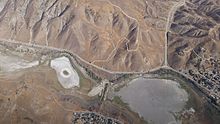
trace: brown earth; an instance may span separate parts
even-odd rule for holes
[[[148,1],[140,0],[42,0],[1,0],[0,5],[0,39],[13,40],[23,42],[55,47],[65,49],[77,54],[82,58],[89,62],[112,71],[146,71],[160,66],[164,63],[164,58],[166,25],[169,11],[178,0],[146,0]]]
[[[169,30],[167,34],[168,40],[168,61],[169,65],[175,69],[180,70],[190,69],[204,71],[210,68],[215,69],[211,67],[214,66],[219,71],[220,57],[220,0],[186,0],[185,4],[177,7],[174,12],[173,17],[170,21],[170,25]]]
[[[91,98],[81,94],[81,90],[73,89],[65,90],[59,83],[56,77],[56,72],[51,68],[47,66],[39,65],[41,66],[18,70],[10,73],[0,72],[0,120],[0,124],[37,124],[41,123],[50,124],[71,124],[72,122],[74,112],[93,111],[102,114],[107,117],[112,117],[121,121],[127,124],[131,124],[134,122],[138,122],[142,120],[136,113],[130,112],[127,108],[122,109],[109,101],[101,102],[97,97]],[[84,78],[81,83],[86,81]],[[128,116],[122,116],[127,115]]]
[[[79,110],[81,107],[73,104],[72,107],[67,109],[66,106],[61,104],[59,99],[62,99],[55,93],[62,88],[57,81],[57,79],[53,77],[57,74],[51,69],[44,67],[44,69],[37,68],[32,70],[25,70],[21,71],[13,72],[9,74],[5,74],[1,73],[0,76],[0,89],[1,87],[0,96],[0,109],[1,107],[0,116],[1,116],[0,123],[3,124],[7,124],[9,123],[18,124],[45,123],[71,123],[72,111],[75,110]],[[47,68],[47,71],[43,70]]]

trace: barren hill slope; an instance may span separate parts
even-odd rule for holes
[[[220,0],[186,0],[185,4],[181,6],[177,7],[176,11],[174,12],[173,17],[170,23],[169,33],[167,33],[168,39],[168,60],[170,66],[176,69],[188,70],[189,69],[198,70],[204,72],[208,71],[211,69],[215,69],[219,70],[220,58]]]
[[[178,1],[174,0],[146,0],[95,0],[0,0],[0,38],[3,39],[29,43],[65,49],[75,53],[87,61],[91,63],[112,71],[147,71],[151,69],[162,65],[164,60],[165,33],[167,20],[169,11],[173,5]]]

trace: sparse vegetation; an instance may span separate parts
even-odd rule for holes
[[[114,102],[119,105],[124,107],[129,108],[127,103],[126,103],[122,100],[120,96],[114,96],[113,101]]]

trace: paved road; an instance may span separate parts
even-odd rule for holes
[[[81,58],[77,55],[69,51],[62,49],[46,46],[36,45],[27,43],[23,43],[21,42],[8,40],[2,39],[0,39],[0,42],[12,43],[13,45],[13,43],[20,44],[26,46],[32,47],[36,47],[44,49],[57,50],[55,51],[66,52],[70,54],[71,56],[71,54],[75,55],[71,57],[75,57],[74,56],[76,57],[82,61],[96,68],[109,73],[112,74],[145,74],[151,72],[153,72],[159,70],[163,68],[164,69],[170,70],[174,72],[184,76],[186,78],[193,81],[194,83],[195,81],[187,75],[176,70],[167,65],[166,65],[152,69],[152,70],[145,72],[115,72],[107,70],[97,66],[90,63],[89,63],[83,59]]]
[[[4,39],[0,39],[0,42],[12,43],[19,44],[24,45],[22,46],[36,47],[44,49],[55,50],[55,51],[66,52],[70,54],[71,55],[73,56],[71,57],[75,57],[81,61],[98,69],[109,73],[112,74],[140,74],[147,73],[152,71],[157,70],[162,67],[158,67],[148,71],[142,72],[125,72],[113,71],[107,70],[91,63],[90,63],[83,59],[81,57],[74,53],[70,51],[64,49],[47,46],[44,46],[35,44],[27,43],[21,41],[9,40]]]
[[[46,49],[44,48],[48,49],[53,50],[64,52],[70,53],[69,54],[74,56],[72,57],[75,57],[81,61],[100,70],[107,72],[111,74],[141,74],[151,72],[157,70],[161,68],[161,66],[155,68],[148,71],[138,72],[133,72],[131,71],[127,72],[113,71],[105,69],[96,65],[92,63],[90,63],[83,59],[79,56],[71,51],[65,50],[67,49],[62,49],[53,47],[40,45],[34,44],[30,43],[32,42],[27,43],[20,41],[10,40],[4,39],[0,39],[0,43],[2,41],[4,41],[12,43],[18,43],[22,45],[29,46],[31,46]],[[184,1],[178,2],[171,8],[168,18],[167,23],[166,32],[167,32],[168,31],[170,19],[171,19],[173,15],[173,11],[179,6],[185,4],[185,0]],[[134,18],[125,13],[119,6],[115,5],[110,2],[108,3],[110,4],[121,10],[123,14],[127,16],[129,18],[130,18],[136,22],[137,22],[139,28],[139,26],[140,26],[137,20]],[[168,66],[167,57],[167,41],[165,43],[165,56],[164,60],[165,58],[164,66]],[[166,33],[165,34],[165,35],[166,41],[167,39]],[[139,29],[138,27],[138,31],[139,33]],[[138,41],[138,38],[137,39]]]

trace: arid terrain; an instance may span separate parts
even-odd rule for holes
[[[220,120],[220,0],[0,0],[0,124],[90,124],[162,124],[166,123],[191,124],[219,124]]]
[[[198,86],[211,97],[216,104],[220,105],[220,0],[186,0],[186,2],[176,7],[170,20],[169,25],[169,29],[167,33],[168,43],[168,62],[171,67],[177,70],[186,74],[192,79],[197,82],[196,85]]]
[[[140,0],[18,0],[2,0],[0,3],[1,7],[0,14],[0,38],[2,39],[48,46],[65,49],[78,55],[87,61],[111,71],[132,72],[149,71],[149,70],[160,66],[164,63],[165,45],[166,40],[165,36],[167,20],[168,20],[169,12],[174,4],[176,4],[177,0],[146,0],[148,1]]]
[[[110,100],[101,101],[98,95],[90,97],[87,95],[88,93],[94,85],[97,85],[97,82],[87,77],[82,73],[78,70],[77,71],[80,77],[80,87],[76,87],[67,89],[63,87],[59,81],[55,70],[48,65],[49,60],[45,59],[45,60],[39,59],[43,56],[35,56],[38,54],[32,54],[33,56],[29,55],[25,53],[20,53],[8,50],[1,46],[0,47],[0,55],[3,59],[8,61],[0,61],[0,109],[0,124],[36,124],[40,123],[53,124],[75,124],[74,119],[75,113],[79,112],[86,114],[93,112],[93,114],[100,113],[97,116],[98,120],[95,120],[96,122],[105,120],[105,124],[110,120],[114,120],[117,124],[126,123],[141,123],[142,119],[135,113],[125,108],[120,107]],[[39,63],[35,65],[30,66],[30,63],[34,62],[39,60]],[[10,65],[6,70],[5,65]]]
[[[167,33],[168,41],[168,47],[169,65],[174,68],[184,69],[188,68],[197,64],[201,64],[207,66],[203,68],[208,68],[208,65],[205,65],[205,63],[209,63],[208,61],[211,59],[219,60],[220,50],[220,38],[219,34],[220,28],[219,26],[220,22],[220,11],[219,9],[220,5],[220,1],[216,0],[186,0],[186,3],[183,4],[176,7],[176,10],[172,13],[174,13],[169,23],[169,29]],[[202,59],[200,63],[196,63],[198,59]]]

